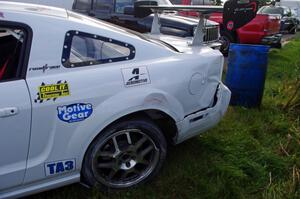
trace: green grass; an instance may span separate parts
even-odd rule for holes
[[[300,39],[299,37],[279,50],[271,50],[269,57],[269,64],[264,96],[262,105],[260,109],[248,109],[240,107],[230,107],[225,117],[218,126],[206,133],[191,139],[175,147],[169,147],[169,153],[164,167],[158,177],[149,183],[127,191],[115,192],[104,194],[96,189],[92,190],[85,189],[79,185],[73,185],[32,196],[34,198],[73,198],[118,198],[122,199],[133,198],[151,199],[156,198],[239,198],[275,198],[300,198],[300,121],[299,117],[300,109],[300,94],[295,92],[300,76]]]

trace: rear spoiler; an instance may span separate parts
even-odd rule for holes
[[[159,17],[158,13],[164,11],[194,11],[199,13],[199,17],[200,17],[192,42],[191,46],[198,46],[203,44],[203,39],[204,35],[203,31],[204,25],[204,19],[205,15],[215,12],[223,12],[223,7],[221,6],[204,6],[206,5],[200,6],[195,6],[167,5],[163,5],[159,6],[155,5],[142,5],[140,6],[139,7],[140,11],[139,11],[135,14],[146,13],[154,13],[154,17],[152,23],[151,34],[160,34],[160,28]]]
[[[195,46],[203,44],[203,40],[204,32],[203,34],[204,22],[204,18],[208,15],[212,13],[219,12],[223,13],[223,20],[226,27],[228,31],[233,31],[240,27],[241,27],[250,22],[256,15],[258,4],[258,0],[230,0],[226,2],[224,6],[213,6],[201,5],[197,6],[191,5],[157,5],[157,2],[153,1],[137,1],[134,6],[135,8],[135,17],[145,17],[153,13],[154,13],[154,17],[151,30],[151,34],[160,34],[160,28],[159,17],[158,13],[166,11],[193,11],[199,13],[199,21],[196,30],[194,34],[193,40],[191,45]]]

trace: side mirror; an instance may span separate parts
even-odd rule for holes
[[[125,8],[124,6],[124,14],[127,15],[134,15],[134,7],[130,6],[126,6]]]
[[[157,1],[148,1],[144,0],[146,1],[136,1],[134,4],[134,13],[135,17],[142,18],[143,18],[151,14],[152,14],[152,13],[151,9],[146,8],[142,8],[138,6],[144,5],[157,6],[158,6],[158,5]]]

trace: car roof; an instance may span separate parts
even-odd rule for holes
[[[49,6],[45,6],[36,4],[22,3],[18,2],[0,1],[0,11],[5,11],[23,13],[28,13],[46,16],[49,16],[63,18],[67,18],[68,16],[66,9],[58,8]]]

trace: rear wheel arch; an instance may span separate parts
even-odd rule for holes
[[[109,124],[100,131],[99,132],[88,145],[84,152],[84,155],[81,164],[81,174],[83,170],[86,157],[89,150],[95,143],[102,134],[104,132],[116,125],[126,121],[137,120],[148,121],[151,123],[155,124],[161,131],[164,137],[168,144],[173,144],[173,139],[177,136],[177,132],[178,132],[175,119],[173,117],[161,110],[155,109],[146,109],[148,110],[144,110],[131,113],[123,116],[115,120]],[[84,184],[86,182],[85,181],[82,174],[81,176],[81,180]]]

